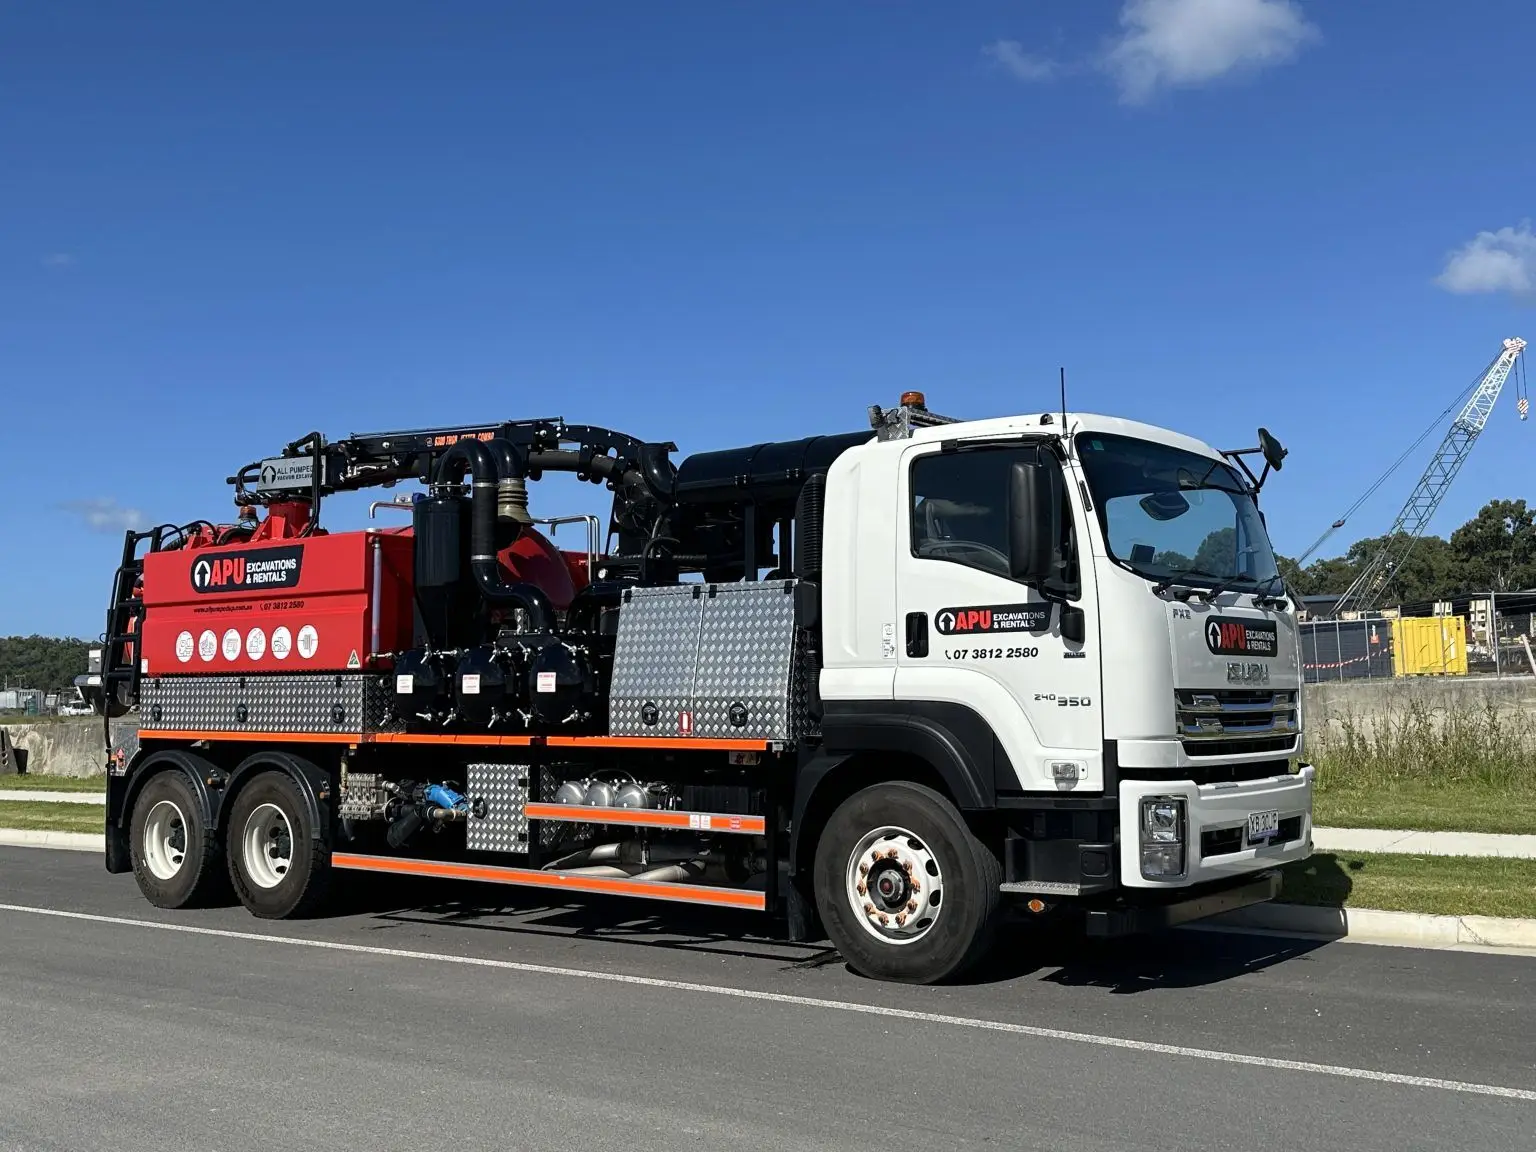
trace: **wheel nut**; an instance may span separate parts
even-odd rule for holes
[[[859,866],[859,872],[861,876],[867,876],[870,869],[869,863],[861,863]]]
[[[860,896],[863,896],[867,895],[867,885],[861,881],[857,886],[857,891]]]
[[[864,909],[867,915],[872,917],[877,914],[877,910],[873,904],[866,902]]]
[[[907,919],[906,913],[896,915],[896,922],[898,926],[904,926]]]
[[[889,921],[888,915],[881,913],[878,918],[882,926],[888,925]]]
[[[914,899],[909,902],[906,909],[907,913],[914,913],[918,908],[918,901]]]

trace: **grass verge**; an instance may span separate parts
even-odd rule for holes
[[[1435,708],[1422,700],[1384,695],[1380,707],[1363,716],[1346,711],[1309,717],[1308,756],[1318,767],[1315,822],[1323,826],[1536,834],[1536,716],[1519,703],[1495,698]]]
[[[1372,791],[1319,788],[1314,797],[1314,820],[1318,826],[1518,834],[1536,834],[1536,792],[1482,787],[1466,784],[1437,787],[1412,783],[1395,785]]]
[[[30,830],[43,830],[102,834],[104,825],[104,809],[95,805],[66,803],[21,801],[0,801],[0,828]]]
[[[1447,915],[1479,915],[1536,919],[1536,860],[1353,853],[1319,853],[1305,861],[1285,867],[1281,902],[1328,907],[1362,908]]]
[[[50,791],[78,793],[104,793],[106,789],[106,775],[100,775],[81,778],[32,774],[0,775],[0,790]]]

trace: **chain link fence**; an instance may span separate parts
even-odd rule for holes
[[[1437,661],[1419,652],[1415,660],[1400,663],[1422,667],[1439,665],[1452,674],[1461,674],[1461,654],[1453,650],[1458,643],[1465,646],[1465,674],[1471,676],[1516,677],[1536,675],[1536,591],[1477,593],[1443,600],[1403,605],[1388,615],[1349,620],[1306,620],[1300,622],[1301,661],[1305,683],[1393,677],[1397,672],[1394,659],[1394,619],[1461,618],[1465,630],[1446,630],[1446,649]]]

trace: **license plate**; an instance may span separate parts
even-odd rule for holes
[[[1268,841],[1279,831],[1279,820],[1278,811],[1271,810],[1249,814],[1247,821],[1247,837],[1250,842]]]

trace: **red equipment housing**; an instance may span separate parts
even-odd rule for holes
[[[376,666],[370,657],[413,647],[413,539],[410,527],[294,537],[268,531],[266,520],[249,541],[216,547],[207,536],[194,539],[189,546],[145,555],[143,576],[144,626],[140,657],[142,674],[151,676],[245,673],[344,671]],[[498,557],[510,579],[535,585],[562,611],[587,581],[586,558],[563,553],[544,535],[528,527]]]

